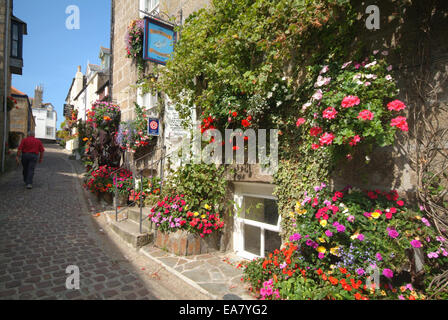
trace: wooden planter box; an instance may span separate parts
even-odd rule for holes
[[[219,251],[220,247],[220,233],[218,232],[213,233],[206,238],[202,238],[198,235],[189,233],[183,230],[176,231],[178,232],[167,233],[155,230],[154,245],[159,248],[180,256],[186,256],[204,254]]]

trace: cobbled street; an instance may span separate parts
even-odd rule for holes
[[[43,163],[37,165],[34,182],[32,190],[27,190],[22,180],[21,167],[0,177],[0,299],[165,299],[208,299],[152,262],[144,261],[137,257],[135,252],[125,253],[103,233],[88,210],[81,185],[73,163],[59,146],[47,144]],[[80,290],[67,290],[66,285],[67,276],[66,268],[72,264],[80,268]]]

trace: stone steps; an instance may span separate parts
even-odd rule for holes
[[[138,220],[139,215],[137,217],[137,221],[128,218],[123,219],[121,213],[118,221],[115,221],[115,211],[111,211],[106,213],[107,220],[110,227],[113,232],[119,236],[122,240],[133,248],[138,249],[152,242],[154,235],[150,228],[148,226],[142,225],[142,234],[140,231]]]

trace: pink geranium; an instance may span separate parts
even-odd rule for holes
[[[298,127],[305,123],[307,121],[303,118],[299,118],[296,123],[297,128]]]
[[[357,96],[353,96],[349,95],[350,96],[345,97],[342,102],[341,105],[343,108],[348,108],[352,107],[356,105],[359,105],[360,101],[360,100]]]
[[[357,118],[359,119],[366,120],[373,120],[374,116],[374,115],[371,111],[367,110],[362,110],[364,111],[359,112],[359,114]]]
[[[359,135],[355,135],[350,142],[349,141],[350,146],[354,146],[359,142],[360,142],[361,139]]]
[[[399,233],[394,229],[387,228],[386,230],[388,233],[389,237],[393,238],[394,239],[398,237],[399,235]]]
[[[388,106],[388,110],[393,111],[400,111],[406,108],[406,106],[402,101],[398,100],[394,100],[394,101],[388,103],[387,108]]]
[[[392,119],[390,124],[391,126],[395,126],[401,130],[404,131],[408,131],[408,125],[406,121],[406,118],[402,116],[400,116],[393,119]]]
[[[319,140],[322,146],[323,145],[325,144],[328,145],[332,144],[332,143],[334,139],[334,135],[332,133],[328,133],[326,131],[320,138]]]
[[[318,136],[323,131],[322,128],[318,127],[312,127],[310,130],[310,135],[313,136]]]
[[[323,111],[323,118],[330,119],[334,119],[338,113],[334,107],[329,107]]]
[[[391,278],[393,277],[393,271],[390,269],[386,269],[388,268],[384,269],[382,274],[386,277],[390,279]]]
[[[415,248],[420,248],[422,245],[420,241],[415,239],[411,241],[410,242],[411,246]]]

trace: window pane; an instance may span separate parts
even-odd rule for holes
[[[265,230],[265,256],[270,253],[272,252],[276,249],[280,249],[281,245],[281,238],[279,233],[278,232],[274,232],[267,230]]]
[[[258,256],[260,255],[260,234],[261,230],[259,228],[245,224],[244,227],[244,250]]]
[[[267,199],[251,197],[247,196],[248,197],[244,197],[245,217],[247,219],[269,224],[273,225],[277,225],[278,219],[278,209],[276,201],[271,199]]]
[[[18,57],[18,41],[12,41],[11,54],[12,57]]]
[[[12,39],[15,40],[19,40],[19,29],[17,24],[12,24]]]

